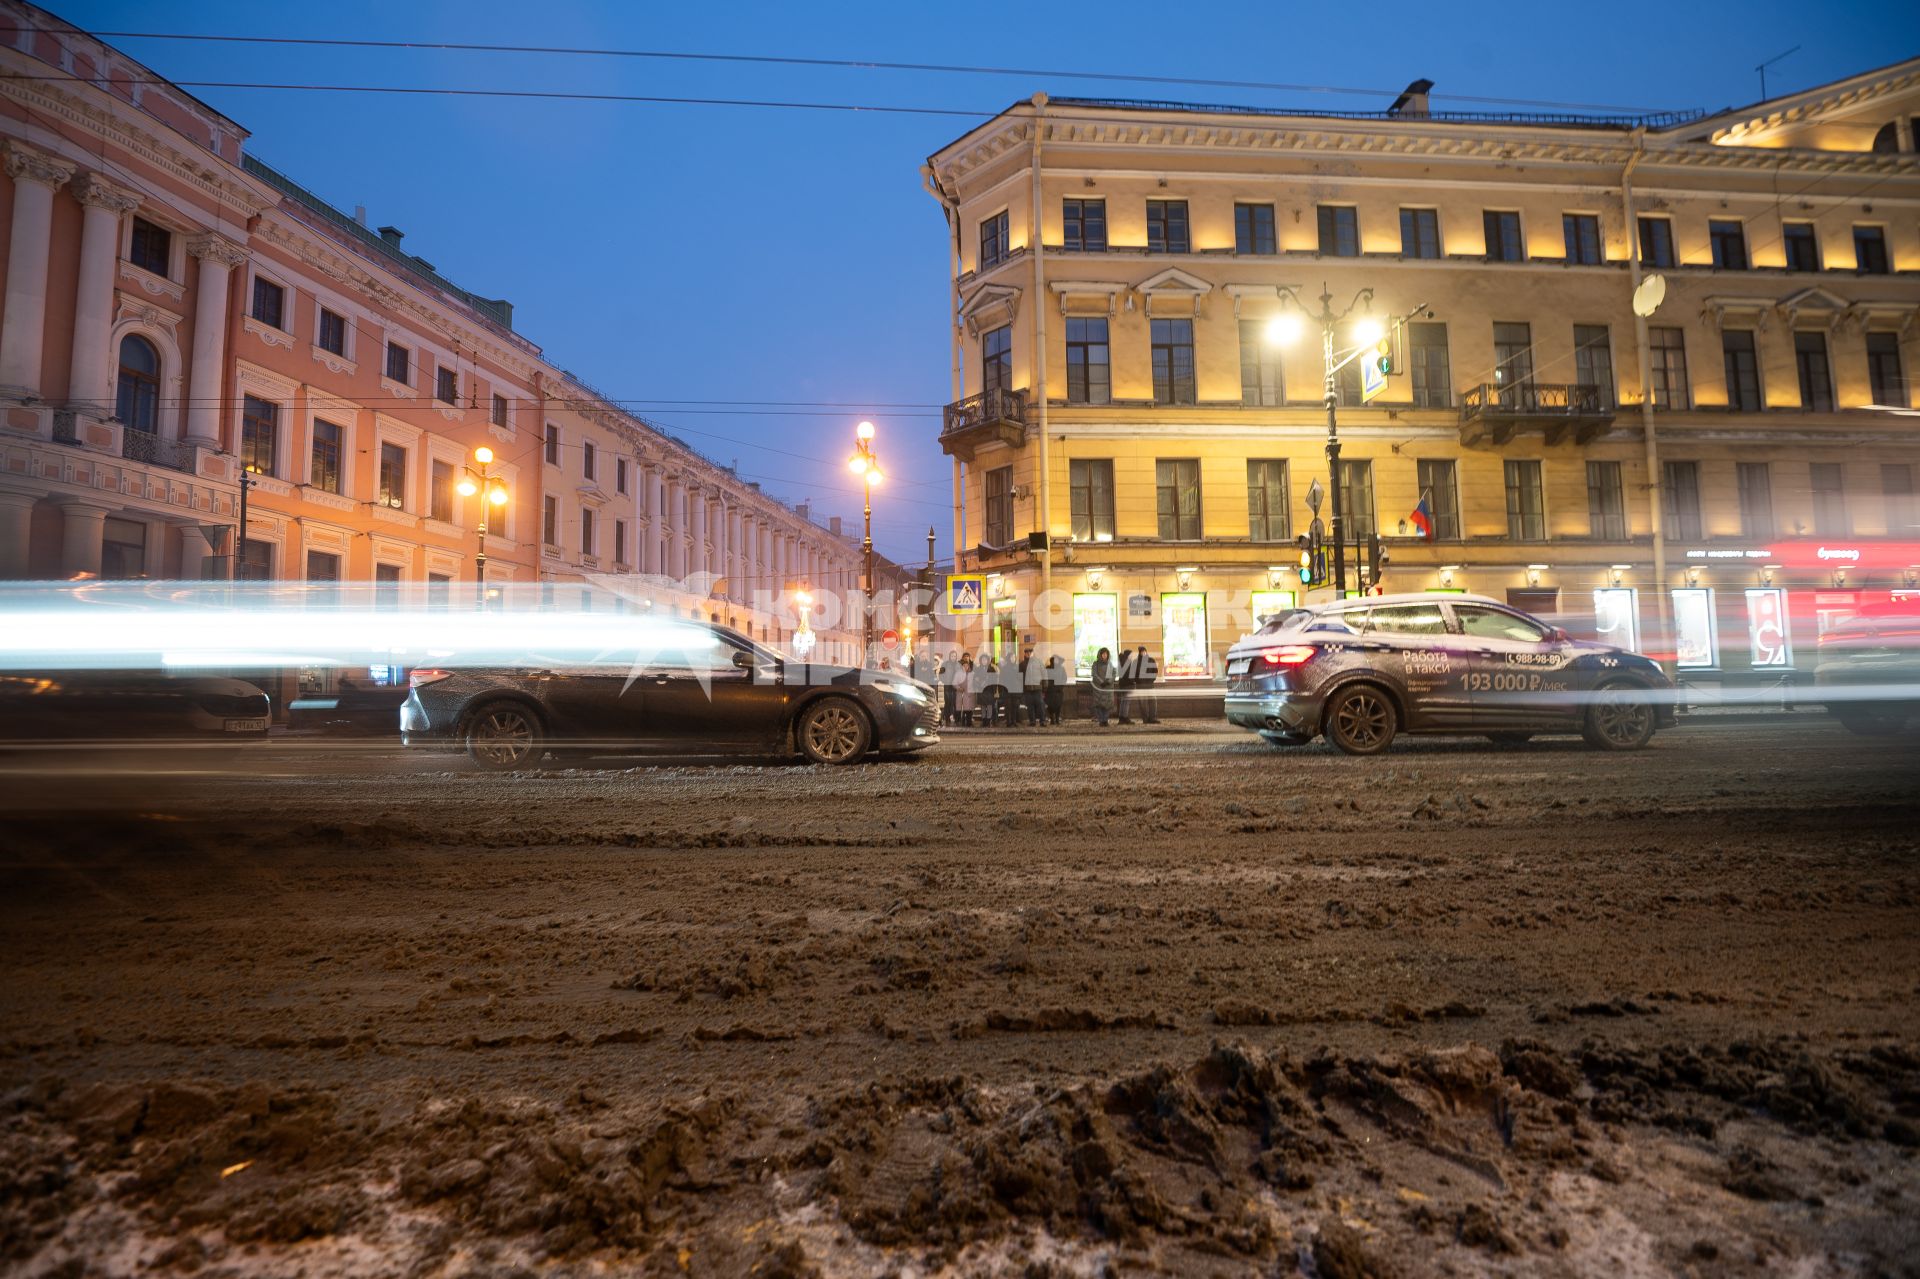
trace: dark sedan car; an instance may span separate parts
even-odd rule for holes
[[[1845,728],[1865,736],[1897,733],[1912,718],[1920,715],[1920,600],[1902,598],[1864,607],[1859,614],[1838,623],[1820,636],[1815,678],[1820,698]]]
[[[483,768],[508,769],[533,766],[549,751],[582,756],[636,752],[798,754],[815,763],[848,764],[875,754],[917,751],[938,742],[938,697],[928,686],[895,674],[803,663],[774,652],[727,628],[694,621],[637,618],[618,649],[584,658],[501,667],[415,669],[399,723],[406,745],[462,748]]]
[[[135,746],[147,743],[216,742],[239,743],[265,740],[270,728],[270,698],[254,685],[230,678],[129,670],[0,672],[0,742],[23,743],[53,742]]]
[[[1638,749],[1675,717],[1671,683],[1655,663],[1637,654],[1602,644],[1572,640],[1564,631],[1491,599],[1461,595],[1410,594],[1350,600],[1300,609],[1270,619],[1260,631],[1229,650],[1226,717],[1277,745],[1302,744],[1321,734],[1349,755],[1384,751],[1399,732],[1486,735],[1496,742],[1517,743],[1539,734],[1578,732],[1596,748]]]

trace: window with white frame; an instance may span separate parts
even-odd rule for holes
[[[388,379],[406,385],[412,385],[412,352],[410,348],[398,342],[389,340],[387,344],[385,375]]]
[[[407,449],[404,445],[384,440],[379,447],[378,482],[375,504],[394,509],[405,509],[405,501],[408,461]]]
[[[287,330],[286,314],[287,291],[284,286],[260,274],[255,274],[253,282],[253,291],[250,315],[255,320],[274,329],[283,331]]]

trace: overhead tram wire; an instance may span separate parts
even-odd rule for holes
[[[406,41],[161,32],[98,31],[86,33],[103,38],[298,46],[600,57],[966,75],[1062,79],[1395,98],[1401,90],[1114,72],[802,57],[787,55],[726,54],[562,46],[525,46],[464,42]],[[1656,114],[1664,109],[1475,95],[1435,94],[1445,99],[1494,105],[1611,112]]]

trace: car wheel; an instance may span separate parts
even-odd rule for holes
[[[545,750],[545,732],[536,714],[525,706],[510,702],[498,702],[480,707],[468,717],[464,736],[467,753],[475,763],[488,770],[503,771],[532,766],[540,760]]]
[[[1836,711],[1836,717],[1844,727],[1855,734],[1869,736],[1887,736],[1897,733],[1904,725],[1905,715],[1878,708],[1852,707],[1844,711]]]
[[[1633,750],[1645,747],[1653,736],[1656,722],[1652,704],[1638,689],[1617,685],[1598,690],[1588,710],[1582,735],[1590,745],[1602,750]]]
[[[837,696],[822,699],[811,704],[802,712],[795,731],[796,744],[808,762],[826,764],[846,764],[856,762],[866,755],[871,744],[872,733],[864,713],[853,701]]]
[[[1397,727],[1397,714],[1387,695],[1375,685],[1357,684],[1338,691],[1328,706],[1325,730],[1327,738],[1343,752],[1353,755],[1370,755],[1383,751],[1392,743]]]
[[[1523,745],[1530,741],[1533,735],[1528,732],[1512,731],[1493,732],[1486,735],[1489,741],[1496,745],[1512,747]]]

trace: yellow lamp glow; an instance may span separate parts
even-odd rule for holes
[[[1284,310],[1273,316],[1268,322],[1265,329],[1265,337],[1268,342],[1282,345],[1291,343],[1299,337],[1303,327],[1301,317],[1296,311]]]
[[[858,455],[849,460],[850,470],[855,474],[864,474],[869,470],[867,457]]]
[[[490,465],[495,459],[494,451],[490,447],[482,445],[473,449],[473,457],[475,462],[482,466]]]
[[[857,437],[862,440],[870,440],[874,438],[876,429],[872,421],[861,421],[857,427]]]
[[[471,496],[479,490],[477,485],[471,478],[462,478],[456,486],[459,494],[463,496]]]
[[[494,506],[504,506],[508,500],[508,493],[504,488],[495,487],[489,492],[488,499]]]
[[[1380,322],[1371,318],[1365,318],[1356,322],[1354,329],[1354,337],[1357,344],[1363,346],[1369,346],[1379,342],[1384,335],[1384,328]]]
[[[870,485],[877,484],[883,479],[883,477],[877,466],[870,466],[865,473],[866,482]]]

